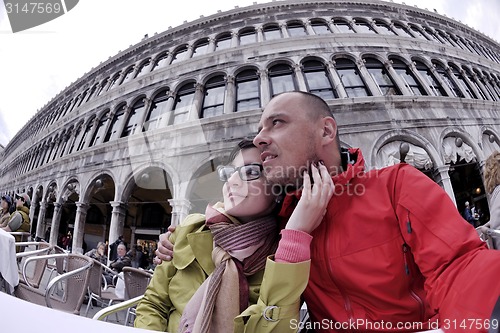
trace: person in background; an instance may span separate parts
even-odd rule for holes
[[[96,248],[91,250],[84,254],[98,261],[103,265],[107,265],[108,257],[107,259],[106,252],[106,247],[105,243],[101,242],[99,242],[96,247]]]
[[[468,222],[474,227],[476,227],[476,220],[472,212],[469,201],[465,201],[465,206],[463,214],[463,218]]]
[[[16,231],[19,232],[30,232],[30,227],[29,210],[31,201],[29,195],[25,193],[15,194],[15,204],[16,210],[11,214],[6,226],[2,227],[2,229],[8,232]]]
[[[1,197],[0,206],[0,228],[6,227],[10,218],[11,211],[12,205],[12,200],[10,196],[9,195],[5,195]]]
[[[484,170],[485,188],[490,197],[489,203],[490,213],[490,221],[480,228],[483,233],[491,235],[491,229],[500,230],[500,152],[494,151],[486,160]],[[499,250],[500,248],[500,235],[492,235],[492,243],[493,248]]]
[[[116,259],[111,262],[108,267],[112,269],[117,274],[121,273],[122,269],[127,266],[131,266],[131,259],[127,254],[127,249],[125,244],[124,243],[120,243],[117,247],[117,255]],[[113,278],[115,274],[110,273],[106,270],[104,273],[105,278],[109,286],[113,284]]]

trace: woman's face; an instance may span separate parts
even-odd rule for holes
[[[8,208],[8,202],[2,198],[1,201],[0,206],[3,210],[7,210]]]
[[[262,173],[261,168],[255,166],[255,164],[261,165],[260,152],[257,148],[249,148],[240,151],[230,165],[236,168],[225,183],[223,187],[224,206],[227,213],[237,218],[243,222],[267,215],[272,212],[275,205],[275,197],[272,193],[271,186],[266,180]],[[245,178],[249,178],[254,180],[242,180],[240,174]],[[248,165],[253,164],[253,166],[243,167]],[[252,178],[259,177],[256,179]]]

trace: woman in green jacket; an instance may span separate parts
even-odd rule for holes
[[[175,256],[171,262],[164,262],[156,267],[153,277],[142,300],[138,306],[135,327],[159,331],[190,333],[261,332],[294,332],[297,328],[301,294],[307,285],[310,263],[308,242],[304,247],[305,257],[279,256],[280,250],[287,246],[282,241],[278,243],[279,227],[275,217],[277,201],[271,186],[265,179],[259,151],[250,140],[241,141],[230,156],[230,165],[218,167],[219,178],[225,182],[223,189],[224,204],[208,205],[205,215],[192,213],[176,229],[170,239],[174,245]],[[333,192],[331,178],[323,165],[310,167],[310,173],[315,185],[310,184],[309,177],[305,177],[303,195],[289,221],[297,220],[296,224],[305,218],[320,221],[326,210],[326,206]],[[302,237],[299,230],[289,230],[292,236]],[[276,258],[269,257],[276,253]],[[290,276],[296,277],[292,282]]]

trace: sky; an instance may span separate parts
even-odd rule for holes
[[[242,7],[269,2],[264,0],[186,0],[182,1],[162,0],[80,0],[76,6],[65,14],[45,24],[20,32],[12,33],[3,0],[0,1],[0,144],[5,146],[24,125],[48,102],[73,82],[110,57],[141,41],[145,34],[152,36],[167,30],[169,26],[174,27],[197,19],[202,15],[206,17],[221,11],[231,10],[236,6]],[[392,0],[396,3],[404,3],[437,12],[460,21],[484,33],[495,40],[500,41],[500,25],[497,20],[500,15],[500,0],[404,0]]]

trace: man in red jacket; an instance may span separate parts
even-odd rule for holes
[[[302,170],[312,163],[320,161],[327,166],[335,185],[335,190],[324,218],[319,224],[303,225],[300,229],[307,236],[311,235],[311,272],[308,286],[304,294],[316,332],[331,332],[343,330],[374,331],[415,331],[438,328],[448,331],[485,331],[500,324],[489,320],[500,293],[500,252],[488,249],[478,237],[473,227],[463,219],[445,191],[415,168],[402,164],[365,173],[362,153],[357,149],[341,150],[336,123],[327,104],[317,96],[301,92],[290,92],[275,96],[265,108],[254,144],[262,150],[261,156],[267,180],[290,189],[300,189]],[[281,213],[285,217],[289,215],[300,196],[300,191],[288,191]],[[287,240],[291,254],[302,240],[296,238]]]

